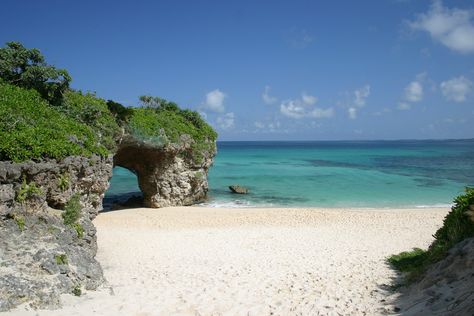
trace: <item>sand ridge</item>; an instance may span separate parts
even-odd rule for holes
[[[93,221],[97,228],[99,249],[97,257],[101,264],[112,291],[107,289],[97,292],[88,292],[80,298],[64,295],[64,309],[56,311],[14,311],[19,315],[255,315],[375,315],[394,310],[388,299],[387,287],[397,275],[386,263],[385,259],[388,255],[416,247],[427,247],[432,240],[432,235],[441,224],[449,209],[298,209],[292,208],[270,209],[234,209],[191,207],[176,207],[159,209],[131,209],[102,213]]]

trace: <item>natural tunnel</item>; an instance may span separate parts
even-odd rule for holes
[[[184,205],[190,205],[204,200],[207,194],[208,187],[207,178],[207,171],[212,162],[212,156],[208,157],[204,156],[198,163],[190,157],[188,148],[167,146],[157,148],[156,146],[148,145],[144,142],[139,142],[134,139],[125,139],[121,144],[116,153],[113,159],[114,167],[121,167],[130,170],[137,178],[138,187],[143,195],[143,206],[156,208],[169,206]]]

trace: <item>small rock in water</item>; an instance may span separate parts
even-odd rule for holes
[[[232,185],[228,188],[233,192],[231,193],[242,194],[248,194],[249,192],[250,191],[246,188],[242,186],[238,185]]]

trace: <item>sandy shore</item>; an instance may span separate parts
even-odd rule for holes
[[[96,292],[88,292],[80,298],[64,295],[64,309],[55,311],[32,311],[16,310],[14,314],[25,315],[284,315],[376,315],[393,309],[385,289],[397,275],[384,261],[388,255],[415,247],[427,247],[432,240],[432,235],[441,224],[448,209],[357,210],[353,209],[236,209],[188,207],[158,209],[132,209],[102,213],[94,221],[98,231],[99,250],[97,255],[112,290],[106,289]]]

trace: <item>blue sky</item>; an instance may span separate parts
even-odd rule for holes
[[[366,1],[337,0],[317,1],[302,0],[282,1],[119,1],[3,0],[0,24],[0,42],[21,41],[25,46],[39,48],[50,63],[68,70],[73,78],[72,87],[86,91],[95,91],[99,96],[129,105],[138,105],[138,96],[145,94],[156,95],[176,102],[182,106],[200,111],[219,132],[221,140],[312,140],[474,138],[474,3],[469,1],[380,0]]]

